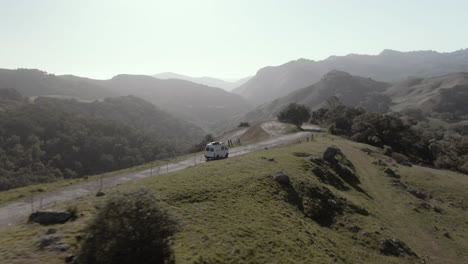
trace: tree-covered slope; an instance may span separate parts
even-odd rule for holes
[[[202,132],[199,128],[174,118],[141,99],[132,97],[106,99],[102,102],[85,103],[70,100],[39,98],[32,104],[18,97],[17,104],[0,113],[0,190],[8,189],[40,182],[49,182],[64,178],[75,178],[128,167],[161,158],[169,157],[186,152],[191,145],[202,137]]]

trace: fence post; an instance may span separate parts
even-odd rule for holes
[[[31,213],[34,213],[34,196],[35,195],[31,196]]]

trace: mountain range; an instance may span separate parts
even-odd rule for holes
[[[153,75],[152,76],[159,79],[177,79],[190,81],[196,83],[205,85],[213,87],[217,87],[229,91],[242,85],[249,80],[252,76],[245,77],[240,79],[236,81],[229,81],[211,77],[193,77],[185,75],[169,72],[166,72]]]
[[[0,70],[0,88],[14,89],[26,97],[34,97],[38,96],[75,98],[85,100],[101,100],[105,98],[132,95],[142,98],[154,104],[159,108],[176,116],[199,126],[209,131],[211,125],[226,119],[234,113],[242,112],[250,108],[249,103],[239,95],[233,94],[217,88],[177,79],[170,79],[164,80],[144,75],[119,75],[107,80],[98,80],[68,75],[60,75],[48,74],[39,70],[20,69],[16,70]]]
[[[465,114],[467,78],[468,66],[468,48],[454,52],[442,53],[431,51],[402,52],[391,50],[385,50],[377,55],[364,55],[352,54],[344,56],[333,56],[321,61],[303,59],[295,60],[279,66],[271,66],[260,69],[255,76],[242,79],[234,83],[208,77],[196,78],[173,73],[163,73],[151,76],[122,74],[107,80],[98,80],[68,75],[54,75],[38,70],[22,69],[12,70],[0,69],[0,88],[14,89],[26,97],[45,96],[49,97],[74,98],[86,101],[101,100],[105,98],[132,95],[145,99],[165,111],[201,127],[207,132],[220,132],[239,121],[251,121],[273,117],[288,102],[302,103],[314,110],[322,106],[330,96],[336,96],[346,105],[363,107],[372,111],[400,111],[413,108],[420,109],[427,113],[436,112]],[[222,89],[230,89],[236,85],[241,85],[229,92]]]
[[[335,97],[346,106],[361,107],[367,110],[377,112],[398,112],[406,110],[420,110],[424,115],[447,114],[464,118],[468,113],[468,73],[453,73],[435,77],[421,78],[412,78],[402,81],[391,83],[376,81],[370,78],[352,75],[348,73],[334,70],[324,75],[317,83],[301,89],[296,90],[285,96],[258,107],[234,122],[243,121],[257,122],[262,120],[275,118],[278,113],[287,105],[294,102],[302,104],[313,110],[327,106],[330,97]]]
[[[446,74],[456,72],[468,72],[468,49],[463,49],[458,51],[447,53],[441,53],[433,51],[425,51],[403,52],[391,50],[385,50],[377,55],[365,55],[351,54],[344,56],[333,56],[321,61],[302,59],[291,61],[282,65],[265,67],[259,70],[256,75],[244,84],[232,91],[232,92],[240,95],[258,105],[269,102],[286,95],[293,91],[306,87],[320,80],[324,74],[333,70],[338,70],[347,72],[351,74],[374,79],[379,81],[392,82],[399,81],[411,77],[426,77]]]

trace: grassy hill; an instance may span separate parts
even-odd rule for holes
[[[124,191],[146,188],[158,196],[164,208],[168,209],[180,219],[182,227],[172,240],[176,263],[420,263],[424,260],[430,263],[463,263],[468,261],[467,212],[467,197],[468,177],[459,173],[416,166],[404,167],[380,153],[379,149],[324,134],[316,134],[313,142],[263,150],[255,153],[204,164],[181,171],[133,182],[106,190],[107,197],[87,197],[55,206],[60,209],[76,205],[80,217],[75,221],[64,224],[45,227],[34,224],[23,224],[2,230],[0,238],[0,259],[7,263],[62,263],[65,256],[76,251],[85,226],[108,197]],[[38,244],[49,228],[56,228],[60,241],[71,245],[68,253],[39,249]],[[385,255],[382,251],[384,239],[397,239],[407,245],[408,256],[400,257]],[[344,155],[339,157],[339,169],[321,161],[320,156],[329,145],[336,145]],[[280,172],[290,176],[291,184],[279,184],[272,177]],[[383,171],[389,167],[400,175],[401,179],[391,178]],[[428,197],[422,200],[409,192],[415,189]]]

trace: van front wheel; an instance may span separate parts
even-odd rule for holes
[[[224,158],[228,158],[228,155],[230,154],[226,154]]]

